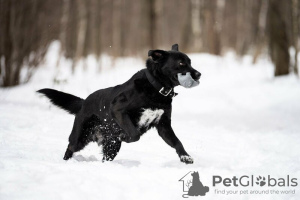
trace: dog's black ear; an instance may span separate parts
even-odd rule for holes
[[[167,52],[162,50],[149,50],[148,52],[148,56],[151,56],[154,61],[155,61],[162,58],[166,55]]]
[[[179,51],[178,46],[178,44],[174,44],[173,46],[172,44],[172,49],[171,50],[175,51]]]

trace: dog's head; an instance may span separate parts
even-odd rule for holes
[[[148,69],[153,75],[156,78],[164,85],[170,87],[174,87],[180,85],[189,88],[198,85],[201,73],[194,69],[191,65],[191,60],[187,55],[183,53],[178,50],[178,45],[174,44],[171,51],[157,50],[149,50],[148,54],[149,58],[147,60],[146,65]]]
[[[198,172],[194,172],[191,174],[193,178],[199,179],[199,173]]]

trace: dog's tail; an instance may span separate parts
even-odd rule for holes
[[[45,88],[45,89],[38,90],[37,92],[43,94],[50,99],[51,102],[55,105],[67,111],[71,114],[77,114],[80,110],[82,106],[84,100],[80,98],[73,95],[62,92],[52,89]]]

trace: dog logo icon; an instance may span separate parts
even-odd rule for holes
[[[189,172],[178,181],[183,181],[183,192],[187,192],[187,194],[185,194],[181,195],[185,198],[188,198],[188,196],[205,196],[208,191],[209,191],[209,187],[208,186],[204,186],[200,180],[200,178],[199,173],[194,171],[194,172],[191,171]]]

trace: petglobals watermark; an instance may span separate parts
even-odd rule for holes
[[[190,171],[182,177],[179,181],[182,181],[183,187],[183,193],[182,197],[187,198],[190,196],[205,196],[209,191],[209,196],[214,195],[279,195],[295,195],[298,184],[298,179],[290,175],[287,175],[279,177],[270,175],[252,175],[230,176],[212,175],[209,177],[206,175],[201,175],[196,171]],[[203,181],[204,178],[205,184]],[[208,180],[211,179],[211,182]]]
[[[270,195],[268,194],[275,195],[288,195],[286,194],[294,195],[296,192],[295,187],[299,186],[297,178],[288,175],[281,177],[276,177],[269,175],[264,176],[258,175],[257,176],[253,175],[245,175],[239,176],[225,177],[218,175],[212,175],[212,185],[214,188],[214,194],[223,195]]]
[[[234,186],[235,187],[240,187],[238,186],[245,187],[253,186],[257,185],[262,187],[264,186],[273,187],[277,186],[282,187],[294,187],[298,186],[297,178],[291,178],[289,174],[285,177],[277,178],[270,176],[272,175],[267,175],[267,179],[265,176],[258,176],[250,175],[252,176],[245,175],[238,177],[237,176],[229,177],[224,178],[224,177],[218,175],[214,175],[212,178],[212,183],[213,187],[214,187],[220,184],[226,187]]]

